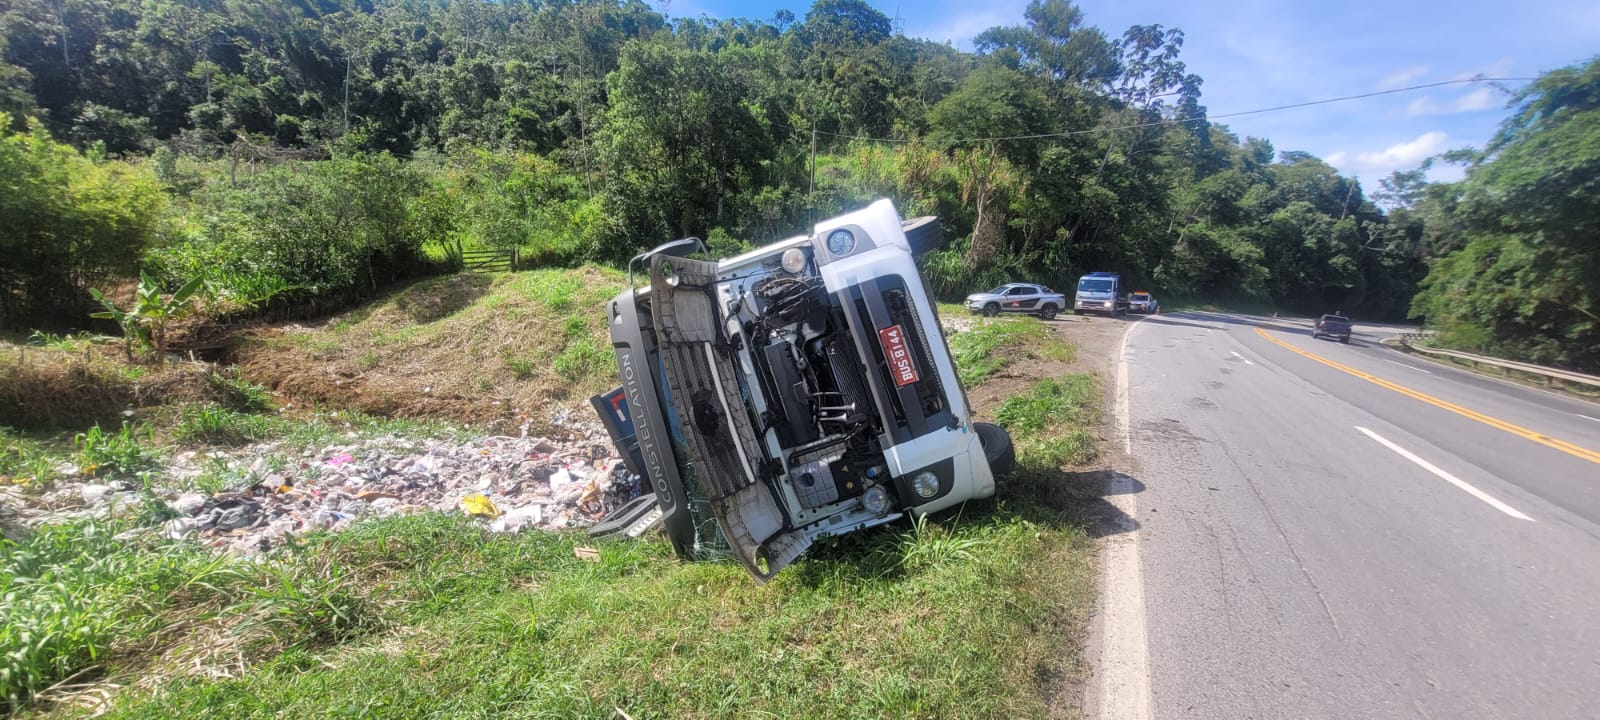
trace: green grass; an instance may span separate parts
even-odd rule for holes
[[[996,420],[1010,431],[1017,446],[1020,462],[1051,468],[1087,463],[1096,457],[1095,430],[1099,420],[1095,402],[1098,391],[1094,376],[1087,374],[1070,374],[1057,379],[1039,380],[1026,395],[1015,396],[1004,401],[996,413]]]
[[[76,460],[82,471],[89,475],[112,474],[131,475],[154,467],[159,461],[159,456],[152,448],[154,435],[152,428],[144,424],[137,425],[124,421],[117,432],[106,432],[97,424],[74,436],[73,445],[77,452]]]
[[[22,575],[37,576],[48,565],[74,589],[105,585],[90,609],[65,622],[84,631],[38,664],[52,677],[95,663],[114,683],[159,676],[154,690],[124,690],[108,718],[381,716],[404,717],[611,717],[618,707],[634,717],[1041,717],[1058,682],[1083,676],[1076,638],[1094,598],[1090,541],[1059,513],[1022,498],[971,505],[959,516],[827,541],[766,586],[757,586],[739,567],[725,563],[680,563],[662,539],[603,544],[598,564],[575,559],[573,547],[589,541],[581,535],[492,536],[461,517],[431,514],[367,522],[336,536],[316,538],[294,553],[258,566],[220,559],[207,566],[193,553],[50,540],[57,551]],[[225,665],[244,657],[250,670],[229,680],[189,676],[197,657]],[[135,572],[124,580],[112,576],[116,567]]]
[[[181,407],[178,424],[173,429],[173,437],[181,442],[193,444],[202,443],[218,445],[241,445],[278,438],[290,434],[294,428],[294,424],[286,419],[270,415],[262,415],[236,411],[214,404],[192,404]]]
[[[287,649],[316,647],[347,640],[376,627],[381,622],[351,578],[338,567],[302,559],[260,564],[211,553],[195,545],[115,538],[138,522],[127,518],[111,522],[45,526],[28,531],[20,541],[0,539],[0,665],[0,711],[26,706],[33,694],[63,679],[146,668],[160,657],[151,650],[177,650],[194,654],[222,649],[250,655],[275,654]],[[204,645],[184,646],[206,628],[227,628]]]
[[[1071,362],[1075,353],[1074,347],[1062,340],[1052,327],[1036,320],[1023,318],[1001,318],[997,319],[975,319],[973,329],[950,333],[948,337],[954,361],[963,385],[970,387],[979,383],[1021,359],[1030,358]]]
[[[481,432],[441,420],[378,417],[354,411],[319,412],[306,419],[241,412],[213,404],[192,404],[181,407],[178,421],[172,431],[174,439],[190,445],[237,445],[277,440],[292,448],[306,448],[353,439],[367,439],[386,436],[400,436],[412,438],[444,438],[463,441],[477,437]]]
[[[62,442],[52,442],[48,438],[33,434],[25,434],[5,426],[0,426],[0,485],[46,485],[57,477],[57,468],[70,462],[70,451],[62,446]]]
[[[265,387],[240,378],[235,370],[230,369],[209,374],[207,379],[220,402],[227,407],[247,412],[259,412],[269,410],[273,404],[271,396]]]

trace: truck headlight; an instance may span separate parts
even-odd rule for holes
[[[806,258],[804,252],[797,248],[790,248],[783,253],[781,257],[781,267],[787,272],[794,274],[798,274],[805,269],[806,263]]]
[[[872,514],[880,517],[887,514],[892,507],[892,499],[884,485],[873,485],[865,490],[862,496],[863,507]]]
[[[940,486],[939,478],[932,471],[924,471],[917,474],[913,479],[913,488],[918,495],[924,498],[932,498],[939,492]]]
[[[856,247],[856,237],[848,230],[840,229],[834,231],[827,237],[826,245],[830,253],[837,258],[850,254]]]

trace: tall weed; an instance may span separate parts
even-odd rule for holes
[[[159,454],[153,449],[154,437],[153,428],[143,424],[135,426],[123,420],[120,430],[114,433],[105,433],[98,423],[74,437],[73,444],[77,451],[80,467],[88,474],[118,474],[131,475],[156,466]]]

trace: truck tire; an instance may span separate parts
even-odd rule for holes
[[[992,302],[984,305],[981,311],[982,316],[993,317],[998,315],[1000,311],[999,305]]]
[[[1003,478],[1011,474],[1016,465],[1015,449],[1009,434],[1003,427],[989,423],[975,422],[974,428],[978,434],[993,475],[997,478]]]
[[[1041,308],[1039,315],[1040,318],[1047,321],[1052,320],[1057,316],[1058,308],[1053,304],[1046,304]]]

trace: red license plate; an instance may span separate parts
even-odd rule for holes
[[[919,377],[915,362],[907,346],[903,330],[900,325],[894,325],[879,331],[880,342],[892,376],[897,386],[902,387],[917,382]]]

